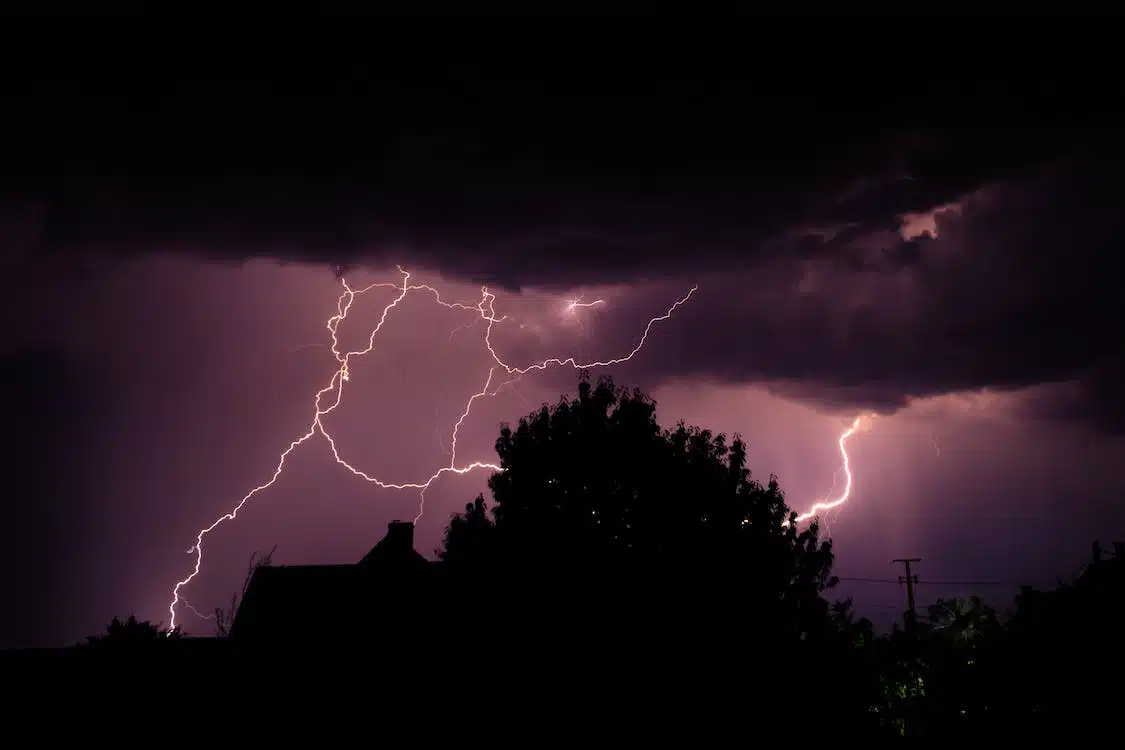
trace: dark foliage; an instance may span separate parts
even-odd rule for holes
[[[1094,563],[1076,580],[1047,593],[1025,589],[1007,622],[979,598],[939,600],[919,615],[919,626],[877,637],[869,621],[854,616],[850,602],[828,603],[823,596],[833,584],[831,544],[819,540],[815,524],[799,531],[773,477],[766,486],[750,478],[743,442],[682,424],[668,431],[655,422],[655,404],[641,392],[617,389],[609,379],[593,384],[583,377],[576,399],[564,399],[502,429],[496,447],[504,470],[491,477],[492,505],[482,495],[451,520],[439,555],[448,565],[473,577],[477,586],[514,597],[512,579],[557,595],[559,587],[542,583],[553,574],[582,578],[581,595],[567,604],[600,610],[585,625],[603,639],[649,644],[648,655],[671,665],[687,652],[755,678],[742,683],[761,709],[763,692],[782,694],[788,707],[814,705],[817,717],[853,734],[895,734],[918,737],[1031,736],[1065,729],[1074,716],[1083,716],[1086,728],[1111,715],[1097,708],[1121,693],[1114,678],[1094,665],[1122,665],[1122,649],[1113,633],[1123,613],[1125,550],[1106,560],[1097,548]],[[680,601],[661,610],[663,628],[645,608],[645,623],[623,615],[638,603],[609,573],[624,568],[662,577],[661,592]],[[627,606],[614,609],[594,592],[605,583]],[[582,638],[574,628],[554,638],[571,644]],[[519,637],[509,628],[500,642]]]
[[[149,621],[138,621],[135,616],[131,615],[124,621],[116,617],[108,624],[104,633],[88,637],[85,645],[99,647],[121,647],[128,648],[148,645],[163,642],[169,639],[180,639],[183,635],[179,629],[170,630],[162,627],[160,623],[154,624]]]
[[[1125,544],[1106,555],[1096,543],[1091,563],[1075,578],[1048,592],[1025,588],[1006,618],[978,598],[937,600],[910,623],[882,636],[845,601],[829,602],[826,595],[834,585],[832,545],[819,539],[817,525],[797,526],[774,477],[764,485],[750,476],[744,442],[683,424],[664,430],[655,421],[655,403],[641,392],[621,390],[606,378],[593,385],[584,375],[574,399],[565,398],[502,429],[496,446],[503,470],[490,477],[491,504],[481,495],[450,520],[429,587],[412,599],[392,600],[387,579],[371,594],[379,617],[351,617],[329,625],[330,638],[290,635],[278,650],[213,638],[231,651],[212,653],[218,659],[258,658],[256,669],[356,665],[373,653],[381,675],[418,671],[498,697],[497,706],[526,718],[529,710],[578,721],[575,705],[594,723],[630,719],[630,705],[644,706],[647,717],[677,714],[708,718],[709,727],[749,728],[765,738],[807,719],[849,739],[899,735],[913,738],[1022,741],[1112,735],[1125,653],[1119,629],[1125,613]],[[92,647],[167,643],[187,661],[211,657],[179,648],[201,642],[132,617],[87,640]],[[148,664],[151,649],[82,648],[87,654],[143,654]],[[252,558],[251,572],[271,561]],[[428,654],[434,669],[420,669]]]
[[[905,735],[934,738],[981,736],[1028,739],[1107,733],[1113,729],[1113,706],[1123,695],[1118,676],[1125,662],[1118,626],[1125,611],[1125,551],[1107,559],[1096,558],[1074,581],[1063,583],[1050,592],[1024,588],[1011,615],[1005,619],[977,598],[936,601],[914,635],[898,629],[877,641],[877,648],[870,652],[869,669],[878,675],[880,690],[873,705],[886,725]]]
[[[273,555],[276,551],[276,546],[268,553],[253,552],[251,556],[244,582],[239,592],[232,595],[228,608],[216,608],[213,614],[215,625],[215,633],[217,637],[225,637],[229,636],[240,602],[244,599],[248,588],[255,573],[259,568],[272,566]]]
[[[809,606],[831,585],[831,543],[819,541],[815,522],[802,530],[790,524],[791,514],[774,477],[765,486],[750,477],[744,442],[681,423],[671,430],[662,430],[655,420],[655,403],[643,393],[615,388],[611,379],[603,379],[595,386],[583,377],[575,400],[566,398],[521,420],[515,430],[505,425],[495,446],[503,469],[489,480],[494,502],[490,513],[482,496],[451,521],[439,557],[453,564],[493,564],[502,558],[540,567],[576,563],[659,565],[664,568],[698,567],[702,561],[713,573],[730,564],[738,567],[742,584],[781,594],[787,608]]]
[[[748,669],[779,706],[791,700],[817,665],[836,665],[819,689],[840,689],[844,705],[858,692],[845,687],[857,665],[851,642],[870,637],[870,623],[852,623],[844,609],[833,610],[823,594],[833,586],[831,544],[819,538],[817,525],[798,526],[774,477],[764,484],[751,477],[744,441],[681,423],[663,430],[655,419],[655,403],[644,393],[617,388],[609,378],[593,383],[583,375],[576,398],[565,398],[503,428],[495,446],[503,469],[490,478],[491,507],[481,495],[450,521],[439,556],[454,575],[465,575],[503,634],[500,644],[511,649],[532,636],[513,627],[513,622],[539,609],[535,638],[559,643],[571,664],[594,656],[647,663],[664,658],[682,670],[705,664]],[[852,712],[867,722],[864,705]]]

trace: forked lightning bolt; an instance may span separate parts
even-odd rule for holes
[[[849,428],[842,433],[837,441],[842,459],[842,469],[845,475],[845,485],[839,497],[830,501],[815,503],[805,512],[797,516],[796,522],[800,523],[811,519],[824,511],[834,509],[846,503],[850,496],[853,480],[846,444],[848,440],[859,429],[863,417],[857,417]]]
[[[422,516],[426,491],[436,479],[447,473],[464,474],[480,469],[500,471],[499,465],[486,462],[474,462],[461,466],[457,466],[457,443],[459,430],[478,398],[494,395],[526,374],[556,366],[570,366],[576,369],[589,369],[627,362],[642,349],[653,326],[670,318],[677,308],[686,303],[698,289],[694,286],[662,314],[650,319],[635,346],[626,355],[602,361],[578,362],[574,357],[546,359],[520,368],[509,364],[495,350],[491,338],[494,326],[508,318],[496,316],[494,305],[496,297],[482,286],[480,300],[475,305],[444,301],[437,289],[425,284],[410,284],[411,275],[400,268],[402,283],[376,283],[355,291],[341,275],[340,282],[344,290],[338,299],[337,312],[325,323],[332,341],[330,349],[339,366],[324,386],[316,392],[313,400],[314,412],[308,428],[283,451],[270,478],[250,491],[229,511],[198,531],[195,544],[187,551],[196,558],[190,574],[175,584],[169,608],[171,629],[176,629],[177,605],[182,602],[199,616],[208,618],[181,597],[181,590],[199,574],[202,564],[204,538],[225,522],[234,520],[240,511],[254,496],[273,485],[284,470],[288,457],[300,446],[318,434],[330,445],[335,461],[354,475],[385,489],[414,489],[420,492],[420,507],[415,522]],[[324,425],[323,419],[341,405],[344,384],[349,380],[352,360],[373,351],[376,339],[392,310],[412,292],[431,293],[436,303],[446,308],[474,312],[474,320],[455,329],[453,334],[481,320],[486,322],[484,344],[494,362],[482,387],[468,399],[460,417],[453,427],[448,462],[422,482],[390,483],[370,475],[345,460],[335,440]],[[377,288],[397,289],[397,295],[383,309],[363,349],[341,352],[337,331],[347,316],[357,296]],[[860,418],[838,439],[847,481],[842,496],[830,502],[815,504],[809,511],[797,517],[798,522],[807,520],[822,511],[842,505],[849,497],[852,479],[845,442],[858,429],[860,422]],[[606,304],[602,299],[585,303],[576,298],[567,304],[564,312],[573,313],[578,308]],[[510,378],[493,389],[492,384],[499,369]]]
[[[233,521],[249,500],[275,483],[284,469],[288,458],[297,448],[318,434],[326,440],[337,462],[356,476],[385,489],[415,489],[423,493],[438,478],[446,473],[464,474],[480,469],[501,470],[498,465],[485,462],[473,462],[463,466],[457,466],[457,440],[460,427],[479,398],[492,395],[524,374],[554,366],[571,366],[576,369],[589,369],[617,364],[629,360],[642,349],[653,326],[670,318],[676,309],[688,301],[696,290],[694,286],[662,315],[650,319],[636,345],[624,356],[602,361],[579,362],[574,358],[552,358],[523,367],[510,365],[496,352],[491,340],[494,325],[507,319],[497,317],[494,308],[495,296],[482,286],[480,300],[474,305],[444,301],[438,291],[429,285],[410,283],[411,275],[400,268],[402,284],[378,283],[354,291],[341,274],[340,282],[344,290],[338,300],[336,313],[325,324],[331,336],[331,351],[339,366],[326,385],[316,392],[313,400],[314,412],[308,428],[283,451],[269,480],[251,490],[229,511],[198,532],[195,544],[187,551],[196,558],[191,573],[174,586],[169,607],[171,628],[175,630],[177,605],[182,601],[180,593],[201,571],[204,538],[226,521]],[[411,292],[431,293],[437,303],[447,308],[475,312],[486,324],[484,343],[495,363],[481,389],[470,397],[452,432],[450,461],[422,482],[390,483],[365,473],[344,459],[336,442],[325,427],[323,419],[340,405],[344,386],[349,379],[352,360],[373,351],[376,338],[391,312]],[[375,288],[397,289],[397,295],[384,308],[363,349],[345,352],[340,351],[338,328],[346,318],[356,297]],[[587,304],[575,299],[567,305],[567,312],[604,303],[601,299]],[[511,378],[490,391],[493,379],[500,368]],[[421,507],[415,522],[423,514]]]
[[[582,302],[580,297],[569,302],[565,308],[565,312],[569,313],[573,313],[579,308],[589,308],[605,304],[605,301],[600,299],[590,302]]]

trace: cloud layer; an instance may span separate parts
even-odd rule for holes
[[[81,74],[42,67],[36,86],[25,85],[13,125],[22,148],[8,173],[5,252],[27,270],[42,262],[181,251],[224,263],[262,257],[343,267],[407,265],[493,286],[552,288],[670,282],[661,292],[699,282],[700,294],[665,335],[678,338],[646,359],[657,378],[703,375],[734,382],[763,382],[788,395],[846,409],[894,410],[912,398],[958,390],[1060,383],[1059,397],[1032,408],[1039,415],[1081,416],[1113,430],[1122,420],[1114,379],[1122,307],[1109,254],[1121,241],[1120,152],[1090,110],[1092,86],[1079,87],[1054,63],[1021,70],[1018,79],[970,63],[930,62],[897,72],[886,60],[918,49],[889,43],[880,56],[847,55],[807,76],[762,74],[780,64],[763,53],[751,59],[718,42],[688,63],[611,53],[613,38],[564,59],[539,50],[539,42],[413,68],[374,65],[361,75],[345,50],[313,72],[306,62],[255,67],[233,38],[202,60],[161,68],[160,84],[141,89],[125,75],[131,60],[108,52]],[[659,301],[638,290],[630,305],[659,312]]]
[[[711,279],[702,285],[697,303],[682,313],[683,328],[692,330],[675,346],[655,350],[646,361],[665,372],[772,383],[782,392],[851,408],[894,409],[913,397],[980,388],[1016,389],[1041,383],[1073,382],[1065,400],[1043,412],[1085,414],[1108,428],[1116,423],[1112,371],[1120,369],[1120,327],[1125,311],[1111,259],[1125,235],[1119,208],[1122,197],[1110,167],[1079,161],[1058,164],[1022,181],[992,184],[969,194],[933,218],[935,233],[908,239],[887,232],[845,233],[816,242],[824,247],[799,266],[778,262],[756,272]]]

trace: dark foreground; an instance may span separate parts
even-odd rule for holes
[[[1053,741],[1097,737],[1101,743],[1119,734],[1117,718],[1125,696],[1121,632],[1123,555],[1091,565],[1075,583],[1051,592],[1023,592],[1014,615],[1004,624],[974,608],[877,638],[861,627],[785,609],[762,595],[731,597],[732,583],[697,577],[660,577],[660,585],[581,575],[565,585],[546,576],[473,586],[450,578],[415,586],[359,586],[369,597],[331,589],[318,577],[309,597],[271,598],[269,585],[247,592],[230,638],[175,638],[0,654],[0,689],[9,726],[56,717],[63,726],[85,711],[111,717],[124,730],[159,726],[188,741],[214,742],[212,734],[197,738],[199,721],[247,722],[254,732],[290,732],[291,725],[312,724],[318,731],[357,724],[372,742],[392,731],[410,743],[444,731],[467,737],[511,734],[537,745],[563,734],[594,740],[724,743],[733,738],[814,742],[895,737],[953,740]]]
[[[0,682],[16,720],[73,710],[137,712],[172,726],[192,725],[196,717],[242,715],[247,721],[289,721],[332,724],[358,722],[377,732],[382,723],[407,726],[413,738],[430,729],[460,733],[527,732],[542,739],[565,732],[624,732],[633,737],[700,731],[700,726],[725,735],[754,717],[770,726],[784,718],[788,695],[799,695],[799,673],[789,685],[762,682],[748,662],[735,656],[721,662],[715,653],[695,661],[686,652],[677,657],[641,658],[639,654],[589,644],[583,649],[547,643],[537,650],[509,651],[496,646],[496,635],[468,630],[460,640],[426,644],[414,640],[375,648],[333,646],[293,647],[237,644],[228,639],[191,638],[127,652],[86,648],[27,651],[0,655]],[[818,711],[818,721],[830,721],[843,731],[850,717],[834,716],[830,709]]]
[[[901,735],[901,727],[880,723],[878,714],[854,699],[864,691],[862,673],[843,664],[748,639],[743,650],[721,649],[706,641],[676,642],[663,636],[645,649],[551,638],[537,647],[504,648],[499,635],[467,628],[460,638],[424,643],[420,637],[373,647],[327,643],[312,647],[236,643],[231,639],[189,638],[131,650],[76,648],[0,654],[0,674],[10,726],[39,725],[43,716],[76,717],[91,714],[133,730],[135,721],[191,736],[194,722],[235,722],[229,731],[283,735],[298,726],[381,733],[389,723],[418,739],[430,732],[453,733],[463,739],[514,735],[523,739],[562,736],[718,745],[738,736],[810,741],[892,738]],[[1039,740],[1115,732],[1113,713],[1093,704],[1080,716],[1001,714],[957,728],[929,726],[923,737],[944,737],[970,730],[974,739]],[[1106,697],[1121,691],[1115,675],[1106,683]]]

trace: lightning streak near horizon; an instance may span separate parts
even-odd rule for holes
[[[815,503],[805,512],[797,516],[795,520],[799,523],[806,521],[820,514],[821,512],[839,507],[846,503],[850,496],[853,482],[853,476],[851,472],[850,461],[846,446],[848,440],[861,427],[862,417],[856,417],[849,428],[844,431],[837,440],[842,460],[842,469],[845,475],[845,485],[839,497],[833,500]]]
[[[305,432],[295,439],[283,450],[269,479],[251,490],[229,511],[198,531],[195,543],[187,552],[196,558],[190,574],[175,584],[169,606],[170,628],[176,629],[176,606],[182,603],[201,618],[210,619],[181,597],[181,590],[199,574],[203,562],[203,539],[225,522],[235,520],[239,512],[254,496],[273,485],[283,472],[288,458],[298,447],[319,434],[328,443],[336,462],[354,475],[381,488],[402,490],[413,489],[420,492],[419,512],[414,521],[418,521],[424,513],[425,491],[441,476],[451,473],[461,475],[480,469],[500,471],[501,467],[493,463],[477,461],[461,466],[457,466],[457,443],[459,430],[478,399],[496,394],[525,375],[555,366],[570,366],[579,370],[610,366],[628,361],[642,349],[652,328],[656,323],[668,320],[678,308],[689,300],[699,287],[694,286],[663,313],[649,320],[635,346],[626,355],[606,360],[579,362],[575,357],[549,358],[520,368],[507,363],[494,348],[491,338],[494,326],[507,320],[507,316],[497,317],[494,306],[496,298],[486,287],[481,287],[481,296],[476,305],[445,301],[434,287],[424,284],[412,284],[410,273],[399,268],[403,278],[401,284],[387,282],[371,284],[361,289],[352,289],[342,275],[339,280],[344,289],[337,302],[337,312],[325,323],[331,337],[330,350],[339,365],[328,381],[313,397],[313,416]],[[470,397],[453,427],[448,461],[422,482],[391,483],[370,475],[347,461],[322,420],[340,406],[353,359],[369,353],[375,348],[375,340],[393,309],[413,291],[431,294],[436,303],[449,309],[476,313],[473,320],[454,329],[449,337],[481,320],[485,321],[484,344],[493,361],[483,386]],[[398,293],[383,309],[363,349],[341,352],[338,335],[339,326],[347,317],[356,297],[376,288],[395,289]],[[798,522],[806,520],[820,512],[844,504],[850,493],[852,479],[845,442],[858,428],[861,421],[858,417],[853,425],[838,438],[847,483],[842,495],[832,502],[815,504],[808,512],[797,517]],[[567,303],[563,313],[572,314],[578,309],[606,304],[604,300],[583,303],[580,298]],[[493,381],[500,370],[508,377],[494,388]]]

